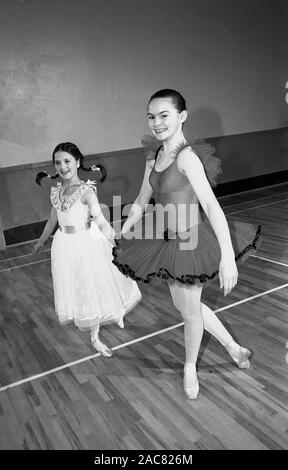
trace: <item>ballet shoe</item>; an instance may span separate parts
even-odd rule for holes
[[[193,400],[197,398],[199,391],[199,384],[197,376],[196,369],[195,365],[194,364],[190,366],[189,365],[185,365],[184,370],[184,378],[183,383],[184,387],[184,391],[188,399],[189,399]]]
[[[119,320],[118,325],[120,328],[124,328],[124,324],[123,317]]]
[[[93,347],[103,356],[106,357],[111,357],[113,354],[113,352],[111,348],[110,348],[100,340],[99,336],[98,335],[91,338],[91,339]]]
[[[251,354],[250,350],[241,346],[235,342],[233,341],[226,348],[230,356],[240,369],[247,369],[250,367],[250,363],[249,358]]]

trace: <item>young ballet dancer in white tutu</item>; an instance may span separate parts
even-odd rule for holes
[[[240,368],[248,368],[250,351],[236,343],[211,309],[201,302],[202,285],[218,275],[221,289],[226,297],[237,283],[238,275],[236,261],[255,249],[261,228],[240,222],[227,221],[223,212],[211,188],[215,183],[216,176],[221,171],[219,167],[220,161],[212,155],[211,146],[197,141],[190,142],[185,138],[182,128],[187,116],[186,103],[182,95],[174,90],[165,89],[157,92],[149,99],[147,114],[149,126],[160,145],[156,153],[148,152],[144,177],[140,191],[122,228],[122,238],[114,249],[114,262],[121,272],[135,280],[149,283],[155,276],[168,282],[174,306],[181,312],[184,322],[184,333],[186,360],[184,368],[184,389],[188,399],[195,399],[199,391],[199,384],[196,371],[196,363],[203,332],[203,327],[220,341]],[[155,202],[155,222],[153,228],[153,235],[143,239],[132,237],[130,229],[141,219],[146,206],[153,195]],[[160,235],[156,223],[163,215],[163,206],[168,216]],[[199,211],[200,204],[204,212],[204,217]]]
[[[50,217],[43,231],[32,252],[33,256],[41,250],[58,223],[59,227],[54,235],[51,250],[51,263],[55,305],[55,309],[61,324],[72,321],[81,329],[89,328],[91,333],[91,340],[94,348],[104,356],[112,356],[112,350],[99,339],[99,325],[114,322],[123,327],[123,317],[129,311],[141,300],[141,295],[136,282],[122,275],[112,262],[112,247],[114,243],[115,232],[102,213],[97,197],[96,188],[94,182],[80,180],[78,173],[79,168],[87,171],[99,169],[102,173],[102,181],[105,177],[105,168],[101,165],[85,168],[83,164],[84,158],[77,146],[69,142],[58,144],[53,153],[53,162],[57,173],[51,178],[61,177],[62,182],[51,188],[51,201],[52,205]],[[43,176],[51,176],[44,172],[37,174],[36,180],[39,185]]]

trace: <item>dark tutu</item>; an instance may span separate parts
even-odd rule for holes
[[[204,283],[214,278],[218,274],[221,255],[219,244],[211,225],[206,216],[202,213],[203,222],[200,215],[200,223],[181,233],[177,234],[167,230],[156,234],[156,212],[153,211],[135,226],[133,233],[139,235],[129,240],[125,237],[117,241],[113,251],[114,258],[113,262],[123,274],[137,281],[148,283],[157,278],[173,283],[180,283],[188,286],[197,283]],[[251,252],[255,252],[260,240],[261,227],[246,223],[234,221],[227,221],[229,228],[236,260],[245,259]],[[214,156],[214,148],[202,140],[194,139],[176,148],[175,153],[175,160],[183,148],[189,146],[198,155],[204,167],[207,178],[211,186],[215,187],[217,183],[217,177],[221,172],[221,160]],[[144,136],[142,142],[147,152],[147,158],[156,159],[159,149],[159,143],[154,137]],[[154,192],[161,203],[161,198],[167,175],[164,171],[157,174],[157,179],[153,186],[150,180]],[[186,189],[180,179],[178,191],[183,190],[184,196]],[[162,173],[161,190],[158,182]],[[179,171],[175,170],[174,176],[178,178]],[[191,194],[191,203],[195,202]],[[186,200],[185,198],[178,201],[181,203]],[[170,174],[173,170],[171,165]],[[151,229],[146,231],[147,226]]]
[[[113,252],[114,257],[113,262],[122,273],[137,281],[148,283],[154,278],[158,278],[187,285],[192,285],[196,283],[203,283],[214,278],[218,274],[221,255],[218,240],[209,222],[206,218],[205,221],[180,234],[170,233],[166,230],[160,239],[156,236],[150,239],[134,239],[128,240],[124,238],[117,240]],[[260,240],[261,227],[246,223],[227,220],[235,254],[235,261],[243,259],[256,250]]]

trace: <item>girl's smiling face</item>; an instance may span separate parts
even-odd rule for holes
[[[78,167],[79,169],[80,162],[75,159],[72,155],[68,153],[63,151],[60,151],[55,153],[54,158],[54,164],[56,171],[61,178],[65,180],[69,180],[74,177],[77,173]]]
[[[161,141],[166,140],[173,136],[179,129],[182,129],[182,125],[185,120],[187,116],[186,110],[179,112],[173,103],[172,98],[155,98],[149,103],[147,112],[148,120],[149,127],[156,138]]]

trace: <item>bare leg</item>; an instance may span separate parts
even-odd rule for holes
[[[248,358],[251,354],[249,350],[240,346],[240,345],[236,343],[231,335],[224,326],[213,311],[207,306],[201,302],[202,315],[205,329],[207,331],[217,339],[226,349],[239,368],[249,368],[250,362]]]
[[[189,399],[194,399],[197,397],[199,390],[199,385],[196,370],[196,364],[203,333],[203,322],[201,310],[201,297],[202,287],[197,285],[187,289],[175,284],[170,284],[169,286],[174,305],[180,312],[184,321],[184,330],[185,350],[186,360],[184,370],[184,389],[186,394]]]

